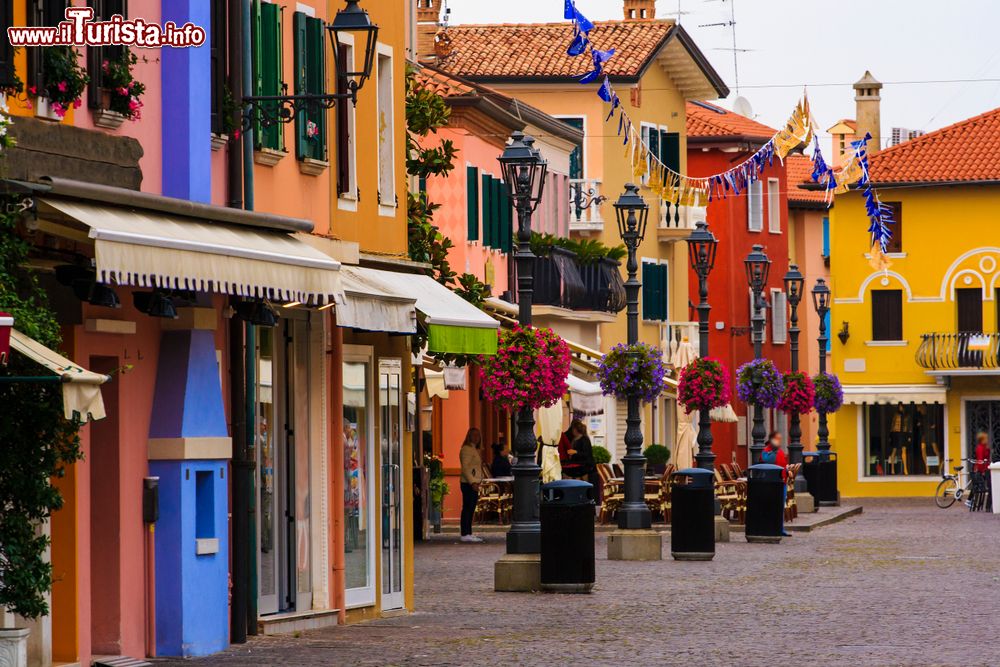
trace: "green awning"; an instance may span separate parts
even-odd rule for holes
[[[492,355],[496,354],[498,343],[497,329],[493,329],[459,326],[453,326],[430,323],[428,337],[428,351],[432,352]]]

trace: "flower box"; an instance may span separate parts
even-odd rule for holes
[[[298,161],[300,172],[305,175],[314,176],[320,176],[325,170],[329,168],[329,162],[306,157]]]
[[[125,119],[123,115],[106,108],[94,110],[94,124],[98,127],[111,130],[116,130],[121,126]]]
[[[229,134],[221,134],[211,133],[211,148],[212,152],[222,150],[229,142]]]
[[[54,111],[48,98],[43,96],[39,96],[36,98],[35,109],[35,114],[37,118],[58,122],[60,122],[64,119]]]

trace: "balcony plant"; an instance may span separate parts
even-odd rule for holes
[[[80,65],[77,51],[69,46],[44,47],[42,59],[42,84],[37,88],[28,89],[30,93],[38,95],[38,103],[37,115],[60,121],[71,108],[78,108],[81,104],[81,97],[89,81],[89,77],[85,68]]]
[[[671,454],[670,450],[666,447],[660,444],[651,444],[643,451],[643,455],[646,459],[647,463],[647,470],[658,475],[662,475],[670,458]]]
[[[529,327],[525,328],[516,325],[510,329],[502,329],[498,334],[498,349],[496,355],[479,357],[483,394],[486,399],[512,412],[525,408],[535,409],[554,405],[563,398],[567,391],[566,379],[570,370],[570,354],[568,345],[550,329]]]
[[[13,137],[8,130],[13,123],[11,119],[5,98],[0,95],[0,154],[4,150],[13,147],[15,142]]]
[[[118,58],[103,60],[101,81],[102,89],[102,99],[101,108],[97,113],[97,122],[99,126],[113,128],[119,126],[124,119],[135,121],[140,119],[143,105],[141,98],[145,91],[145,85],[134,78],[133,68],[137,62],[137,57],[131,50],[124,48]]]
[[[720,360],[708,357],[697,359],[682,369],[679,380],[678,389],[678,401],[688,413],[699,410],[708,410],[724,406],[730,401],[731,389],[728,370]]]
[[[637,343],[633,345],[619,344],[613,347],[611,351],[604,355],[600,363],[597,374],[603,393],[624,400],[635,396],[645,403],[653,401],[662,393],[666,385],[667,369],[659,349],[644,343]]]
[[[831,414],[837,412],[843,404],[844,396],[842,387],[838,377],[831,373],[824,373],[815,375],[812,381],[815,388],[815,395],[814,406],[819,413]]]
[[[784,389],[782,376],[772,361],[765,359],[755,359],[740,366],[737,372],[737,394],[740,400],[748,404],[766,408],[776,408],[780,404]]]
[[[784,389],[778,408],[785,413],[803,415],[809,413],[813,408],[815,397],[815,388],[812,381],[807,374],[798,371],[785,373],[783,380]]]

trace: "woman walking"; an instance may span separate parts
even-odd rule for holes
[[[472,535],[472,523],[478,499],[479,486],[483,477],[483,464],[479,448],[482,443],[482,436],[479,429],[473,427],[468,431],[460,451],[461,475],[461,481],[460,486],[462,498],[462,505],[460,527],[461,534],[460,541],[470,543],[484,542],[484,539]]]

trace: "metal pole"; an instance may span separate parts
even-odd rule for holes
[[[644,500],[644,471],[646,460],[642,453],[643,436],[641,429],[640,408],[639,397],[630,395],[627,402],[626,430],[624,440],[626,447],[626,454],[623,458],[625,482],[624,501],[618,513],[618,524],[620,529],[649,529],[651,525],[651,513]],[[636,255],[639,238],[630,234],[625,240],[628,250],[627,270],[628,276],[625,286],[627,297],[627,343],[631,346],[638,342],[639,295],[641,284],[637,279],[638,265]],[[629,210],[628,229],[634,229],[637,225],[634,211]]]
[[[826,354],[828,339],[826,327],[826,313],[829,310],[825,308],[818,311],[819,317],[819,373],[822,377],[826,372]],[[828,440],[829,432],[827,421],[827,414],[824,412],[819,412],[818,429],[818,438],[817,449],[819,453],[820,460],[826,460],[829,456],[830,444]]]
[[[709,410],[699,410],[699,429],[697,437],[698,451],[695,457],[698,467],[709,470],[714,470],[714,464],[716,457],[712,449],[714,439],[711,432],[711,419]],[[709,357],[709,318],[711,307],[708,302],[708,274],[699,272],[699,303],[697,307],[699,322],[699,355],[702,359]]]
[[[802,463],[803,446],[801,440],[802,433],[799,414],[793,412],[790,416],[789,435],[789,459],[792,464]],[[791,369],[793,373],[799,371],[799,341],[800,329],[798,325],[797,309],[800,301],[798,297],[790,301],[791,313],[789,332],[791,343]],[[807,484],[800,465],[795,481],[795,492],[804,494],[807,490]]]
[[[754,359],[762,359],[762,349],[765,321],[763,311],[762,289],[758,286],[753,286],[754,306],[752,319],[753,335]],[[753,420],[751,454],[751,462],[755,464],[759,463],[767,435],[764,423],[764,407],[757,405],[753,405]]]
[[[540,469],[535,458],[537,443],[534,431],[534,417],[531,408],[519,410],[517,417],[517,434],[514,441],[514,449],[517,459],[511,471],[514,477],[512,526],[507,534],[507,554],[529,554],[540,553],[540,526],[539,517]],[[531,202],[520,198],[516,203],[518,218],[518,248],[517,252],[519,324],[524,328],[532,325],[533,272],[535,257],[530,247],[531,231]]]

